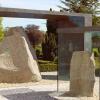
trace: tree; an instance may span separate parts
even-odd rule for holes
[[[4,35],[2,22],[3,18],[0,17],[0,41],[3,39]]]
[[[42,45],[43,58],[46,60],[52,60],[50,61],[54,60],[55,56],[55,52],[54,54],[56,46],[55,36],[52,32],[51,34],[49,33],[50,34],[46,33],[45,36],[45,40],[42,44]]]
[[[81,13],[88,13],[93,15],[93,23],[94,25],[98,24],[98,20],[99,20],[97,17],[98,14],[100,14],[100,10],[99,9],[100,5],[99,0],[60,0],[63,5],[64,3],[65,7],[59,6],[60,7],[62,11],[72,12]]]
[[[33,25],[27,25],[27,27],[25,29],[26,32],[32,45],[34,46],[40,44],[44,39],[44,33],[43,32],[39,30],[39,26]]]
[[[44,59],[53,61],[54,59],[57,55],[57,49],[58,41],[58,37],[56,31],[56,26],[57,25],[53,24],[52,20],[47,20],[47,25],[46,23],[47,28],[47,32],[45,36],[45,41],[42,45],[43,57]]]

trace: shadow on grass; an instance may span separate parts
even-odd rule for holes
[[[57,76],[57,75],[42,75],[42,79],[49,80],[57,80]],[[69,81],[70,80],[69,76],[61,75],[59,76],[58,77],[58,79],[62,81]]]
[[[53,80],[57,80],[57,75],[42,75],[42,79]]]

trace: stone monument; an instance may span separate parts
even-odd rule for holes
[[[70,91],[73,95],[78,96],[78,95],[81,96],[93,96],[93,91],[95,79],[95,68],[93,62],[89,53],[85,51],[75,51],[72,56],[70,67]]]
[[[42,78],[41,77],[38,66],[37,62],[37,58],[35,52],[30,43],[26,34],[25,33],[23,28],[21,27],[13,27],[15,28],[10,28],[5,34],[4,40],[1,42],[0,43],[0,82],[7,82],[14,83],[21,82],[38,81]]]

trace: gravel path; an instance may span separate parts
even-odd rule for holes
[[[29,82],[30,83],[16,84],[0,84],[0,93],[1,97],[0,95],[0,100],[99,100],[98,96],[99,94],[98,95],[99,91],[99,80],[97,77],[96,79],[94,95],[94,97],[72,97],[74,98],[70,97],[61,97],[60,95],[64,93],[64,91],[69,90],[69,81],[63,81],[59,82],[60,90],[61,91],[57,92],[57,82],[55,78],[54,79],[50,79],[52,78],[52,74],[55,76],[56,74],[56,72],[53,73],[47,73],[49,76],[49,78],[47,77],[43,77],[48,79],[46,81],[45,79],[40,82],[35,83]],[[43,73],[41,74],[44,76],[46,76],[46,73]],[[4,87],[5,85],[5,89]]]

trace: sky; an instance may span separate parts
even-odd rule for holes
[[[17,8],[34,9],[32,10],[49,10],[51,8],[56,11],[57,11],[61,10],[56,6],[61,4],[60,0],[0,0],[0,6],[4,7]],[[17,18],[5,18],[4,17],[3,22],[4,27],[8,27],[21,26],[25,27],[26,25],[30,24],[34,24],[40,26],[40,29],[45,31],[46,29],[46,20],[38,19],[31,19]]]

